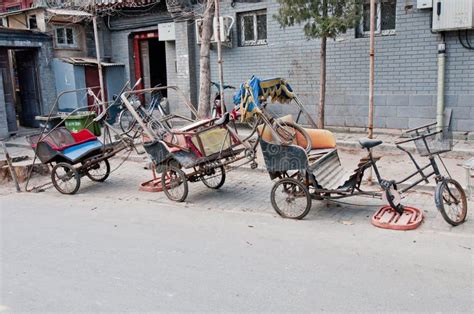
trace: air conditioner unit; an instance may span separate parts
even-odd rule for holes
[[[433,10],[432,31],[449,31],[470,29],[474,29],[474,0],[433,0]]]
[[[220,38],[221,42],[225,44],[227,43],[231,43],[231,35],[232,27],[234,23],[234,18],[230,16],[219,16],[220,34]],[[197,43],[200,44],[201,42],[202,27],[203,21],[202,19],[196,19],[195,28],[196,26],[196,31]],[[211,37],[211,43],[217,43],[217,24],[218,18],[214,16],[213,23],[213,33]]]

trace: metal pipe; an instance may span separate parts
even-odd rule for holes
[[[439,131],[443,129],[444,125],[444,119],[443,119],[445,107],[445,103],[444,99],[445,95],[445,60],[446,56],[445,54],[445,50],[444,35],[441,43],[439,44],[438,49],[438,67],[437,102],[437,130]]]
[[[368,128],[368,138],[373,138],[373,127],[374,105],[374,97],[375,65],[375,11],[376,9],[375,4],[375,0],[371,0],[370,3],[370,48],[369,55],[370,59],[369,90],[369,105]]]
[[[221,113],[224,114],[225,110],[224,88],[223,87],[224,81],[223,74],[223,70],[222,47],[222,38],[220,38],[221,31],[220,16],[220,5],[219,0],[215,0],[215,16],[213,20],[217,22],[216,29],[216,33],[215,35],[217,43],[217,55],[219,83],[220,103],[221,109]]]

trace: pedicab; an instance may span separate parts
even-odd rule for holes
[[[352,171],[346,170],[341,164],[334,136],[326,130],[293,128],[292,131],[297,133],[293,142],[283,140],[280,132],[266,132],[262,128],[259,133],[259,140],[264,158],[265,165],[271,179],[275,181],[270,196],[272,206],[279,215],[285,218],[302,219],[309,213],[313,200],[334,200],[359,195],[381,198],[388,202],[390,209],[401,215],[409,208],[401,204],[402,194],[423,182],[428,182],[429,177],[434,177],[436,184],[435,203],[446,222],[454,226],[461,224],[465,220],[467,213],[467,201],[465,193],[460,184],[451,177],[440,155],[452,149],[452,141],[450,129],[451,111],[446,111],[443,127],[433,123],[405,131],[407,139],[403,138],[395,143],[398,148],[407,154],[414,165],[415,171],[402,180],[387,180],[382,177],[375,163],[381,158],[373,156],[372,149],[382,144],[382,140],[372,139],[363,139],[359,141],[361,148],[367,150],[367,156],[361,159]],[[262,121],[267,120],[267,101],[285,103],[295,102],[300,110],[296,122],[303,114],[306,118],[306,124],[311,126],[315,125],[288,83],[282,79],[260,80],[254,77],[249,81],[243,84],[233,100],[241,112],[244,119],[256,118]],[[366,170],[373,169],[380,188],[379,192],[363,190],[362,183]],[[408,143],[414,143],[420,155],[428,158],[428,163],[423,166],[418,164],[410,151],[402,146]],[[399,190],[398,186],[417,176],[420,177],[406,187]],[[446,176],[442,174],[436,160],[440,160],[446,171]],[[265,127],[275,131],[275,124],[265,123]]]
[[[108,110],[115,105],[115,101],[107,106],[105,103],[100,102],[89,88],[67,91],[60,93],[52,107],[45,124],[41,132],[27,137],[27,141],[31,146],[35,154],[34,164],[37,157],[42,164],[48,165],[52,168],[51,173],[51,182],[58,192],[65,194],[74,194],[79,190],[82,177],[86,176],[91,180],[97,182],[103,182],[109,177],[111,170],[109,160],[120,152],[133,147],[133,141],[127,137],[118,135],[113,141],[106,121]],[[83,92],[95,97],[93,106],[78,108],[62,116],[62,121],[52,128],[50,122],[53,111],[57,109],[61,97],[76,93]],[[101,113],[81,130],[74,132],[62,126],[64,121],[83,110],[91,110],[91,107]],[[102,140],[88,129],[89,125],[103,123],[105,127]],[[31,173],[29,173],[26,188],[28,192],[28,184]],[[128,84],[121,90],[124,91]]]
[[[229,112],[219,117],[199,120],[197,111],[176,85],[159,87],[127,92],[121,96],[123,102],[138,123],[144,139],[144,147],[153,163],[156,172],[161,173],[160,183],[165,194],[170,200],[182,202],[188,197],[188,182],[201,182],[211,189],[219,189],[226,182],[226,168],[240,161],[240,166],[246,163],[250,163],[252,167],[256,167],[255,158],[256,143],[251,141],[250,135],[242,139],[230,124],[231,118]],[[157,116],[148,116],[145,120],[128,99],[130,95],[138,95],[158,92],[166,89],[169,94],[175,94],[175,101],[168,104],[169,110],[166,114],[157,113]]]

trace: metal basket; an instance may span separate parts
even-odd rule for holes
[[[452,131],[448,126],[441,129],[437,128],[436,124],[421,128],[407,133],[413,140],[418,151],[420,156],[424,156],[435,155],[451,151],[453,147]]]

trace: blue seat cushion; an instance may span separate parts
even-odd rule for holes
[[[93,153],[94,152],[98,151],[104,146],[101,142],[97,140],[92,140],[94,141],[89,141],[81,144],[72,146],[67,148],[62,151],[63,155],[73,163],[74,163],[82,158],[87,156]]]

